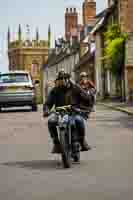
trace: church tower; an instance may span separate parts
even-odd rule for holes
[[[95,0],[84,0],[82,8],[83,16],[83,24],[86,26],[93,26],[95,22],[94,16],[95,18],[96,14],[96,4]]]
[[[43,77],[43,67],[46,63],[48,58],[48,41],[46,40],[40,40],[39,35],[39,31],[40,30],[36,29],[35,39],[30,38],[30,33],[29,35],[30,30],[28,25],[27,36],[24,40],[24,38],[22,38],[22,30],[20,25],[19,24],[18,33],[16,40],[11,40],[10,33],[10,29],[8,28],[7,38],[8,46],[9,69],[10,70],[24,70],[29,71],[32,77],[33,81],[38,81],[38,96],[39,102],[41,98],[42,100],[43,94],[42,95]]]

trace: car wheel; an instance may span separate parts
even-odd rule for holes
[[[35,112],[38,110],[37,105],[35,104],[33,105],[32,106],[32,111]]]
[[[0,107],[0,113],[2,111],[2,107]]]

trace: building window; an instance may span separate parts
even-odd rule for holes
[[[33,75],[35,75],[39,74],[39,70],[40,72],[39,67],[39,63],[37,61],[33,61],[32,64],[32,69],[31,70]]]

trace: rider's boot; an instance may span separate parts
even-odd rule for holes
[[[90,147],[85,139],[86,138],[84,138],[80,140],[81,150],[82,151],[86,151],[91,150],[91,147]]]
[[[59,141],[60,140],[53,140],[53,144],[54,144],[52,151],[53,154],[60,154],[61,152],[61,147]]]

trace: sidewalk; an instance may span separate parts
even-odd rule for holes
[[[129,115],[133,115],[133,101],[132,103],[128,103],[124,102],[125,103],[117,102],[112,102],[106,101],[102,101],[97,103],[99,105],[103,105],[109,108],[123,112],[128,114]]]

